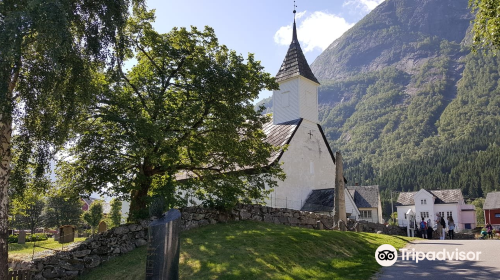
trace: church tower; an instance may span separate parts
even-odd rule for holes
[[[294,8],[294,17],[292,41],[290,45],[287,53],[279,71],[276,76],[276,79],[279,84],[280,89],[273,91],[273,124],[277,124],[301,118],[314,124],[318,123],[318,86],[320,85],[310,68],[301,49],[297,36],[295,17],[296,10]]]

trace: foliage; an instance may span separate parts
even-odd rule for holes
[[[111,221],[110,228],[119,226],[121,223],[122,215],[121,210],[122,206],[122,202],[116,198],[115,198],[110,201],[110,208],[111,206],[109,217],[108,217],[110,220]]]
[[[0,278],[7,279],[8,263],[7,243],[8,217],[8,196],[23,193],[25,187],[34,177],[39,179],[46,174],[49,160],[53,155],[54,149],[63,143],[70,129],[75,125],[76,117],[82,109],[94,101],[95,84],[94,80],[96,69],[121,62],[125,45],[123,33],[131,2],[137,7],[142,4],[143,0],[101,1],[80,1],[76,0],[60,1],[21,0],[12,1],[0,1],[0,206]],[[16,137],[11,136],[15,124]]]
[[[82,214],[82,218],[92,229],[92,234],[94,234],[96,229],[103,218],[103,205],[102,201],[98,200],[96,200],[90,205],[89,209]]]
[[[243,222],[212,225],[183,232],[181,237],[179,273],[180,279],[354,279],[369,279],[381,268],[373,256],[378,246],[391,243],[397,250],[414,238],[388,236],[379,234],[332,231],[323,231],[248,221]],[[85,275],[80,279],[141,279],[145,277],[146,255],[146,247],[141,247],[107,262]]]
[[[473,43],[475,48],[482,47],[497,50],[500,46],[500,11],[498,8],[500,5],[500,1],[496,0],[469,0],[469,6],[473,14],[475,14],[475,18],[473,22],[473,26],[472,30],[473,34]]]
[[[35,233],[35,229],[43,225],[45,221],[46,217],[43,211],[45,204],[45,199],[38,194],[25,191],[24,196],[14,199],[12,203],[13,207],[13,213],[15,217],[12,224],[15,227],[19,229],[29,229],[31,233]]]
[[[399,225],[398,222],[398,216],[397,212],[393,212],[390,217],[389,225],[397,226]]]
[[[8,239],[8,243],[18,243],[18,235],[9,235]]]
[[[47,199],[47,203],[45,207],[46,221],[45,225],[48,227],[53,227],[58,228],[64,225],[78,225],[81,223],[82,207],[83,203],[79,197],[67,197],[59,193],[48,197]]]
[[[477,226],[481,226],[485,225],[485,219],[483,207],[485,200],[484,198],[478,198],[471,202],[476,208],[475,209],[477,222]]]
[[[63,246],[65,247],[70,245],[74,243],[68,243],[62,244],[58,242],[60,241],[55,241],[51,238],[43,241],[37,241],[34,248],[33,242],[27,242],[23,244],[12,243],[8,244],[9,250],[9,259],[23,259],[28,261],[32,259],[33,250],[35,253],[45,251],[48,249],[52,249],[61,250]],[[75,238],[75,243],[84,241],[87,238]]]
[[[174,202],[180,200],[177,194],[190,192],[208,205],[231,205],[241,198],[247,201],[261,199],[266,195],[265,186],[272,187],[276,185],[275,179],[283,176],[279,166],[268,167],[267,158],[277,149],[262,141],[265,136],[261,128],[268,119],[254,111],[252,101],[263,88],[273,89],[278,86],[251,53],[246,59],[219,43],[212,28],[207,27],[203,32],[193,27],[190,32],[184,28],[174,29],[166,34],[160,34],[152,30],[149,22],[154,16],[145,10],[130,27],[130,41],[134,48],[138,64],[125,74],[120,74],[121,81],[115,82],[109,72],[100,77],[102,84],[98,92],[99,104],[87,112],[87,116],[80,125],[80,133],[73,135],[74,145],[67,152],[77,160],[61,164],[60,171],[66,188],[79,192],[101,191],[124,196],[131,195],[130,218],[146,217],[150,198],[168,186]],[[177,176],[191,178],[179,186]],[[243,167],[252,169],[253,173],[239,171]],[[138,34],[134,28],[143,28]]]

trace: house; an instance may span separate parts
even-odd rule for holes
[[[486,199],[483,206],[484,215],[485,219],[485,223],[489,223],[495,228],[500,231],[500,192],[491,192],[487,194]]]
[[[436,220],[436,214],[439,214],[446,219],[450,216],[453,217],[456,226],[456,231],[460,231],[464,229],[471,229],[476,227],[477,221],[476,223],[475,206],[473,205],[465,204],[461,189],[435,190],[428,190],[422,189],[417,192],[401,192],[398,197],[396,204],[398,216],[398,222],[400,226],[407,226],[406,213],[410,209],[415,213],[417,221],[420,221],[422,217],[427,221],[429,218],[432,222],[432,226],[434,226],[434,220]]]
[[[95,201],[100,199],[89,197],[87,198],[81,197],[82,202],[83,200],[82,210],[84,211],[88,211],[90,207],[91,204]],[[103,201],[103,214],[107,214],[106,215],[110,213],[111,209],[110,203]]]
[[[347,186],[346,188],[350,194],[353,198],[354,202],[360,213],[356,220],[362,220],[377,223],[383,223],[381,202],[379,189],[379,185],[369,186]]]
[[[329,215],[333,216],[335,214],[334,201],[335,192],[335,188],[329,188],[327,189],[312,190],[301,209],[301,211],[306,211]],[[345,202],[346,214],[347,218],[353,219],[357,219],[359,217],[360,213],[355,203],[353,198],[349,192],[346,192],[345,197]]]

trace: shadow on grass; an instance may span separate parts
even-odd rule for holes
[[[402,247],[408,241],[403,238],[399,239],[384,235],[331,231],[320,231],[247,221],[206,227],[186,232],[182,235],[181,256],[181,279],[367,279],[381,267],[375,262],[374,253],[380,244],[392,243],[397,247]]]

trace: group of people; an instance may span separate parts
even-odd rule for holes
[[[485,239],[487,235],[489,238],[493,238],[493,228],[490,223],[487,223],[485,227],[486,228],[481,231],[481,238],[484,239]]]
[[[441,240],[444,240],[446,236],[446,228],[448,228],[448,234],[450,239],[454,239],[454,231],[456,227],[452,215],[447,217],[448,224],[444,219],[438,212],[435,222],[437,226],[436,228],[437,234]],[[425,218],[422,217],[422,221],[420,222],[419,229],[422,234],[422,238],[428,239],[432,239],[433,231],[434,231],[430,218],[426,223]]]

